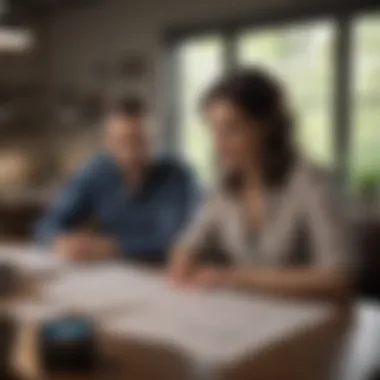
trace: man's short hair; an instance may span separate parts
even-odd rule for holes
[[[145,115],[147,111],[147,108],[145,103],[142,99],[137,96],[124,96],[117,99],[112,102],[109,108],[109,113],[116,115],[130,117],[140,117]]]

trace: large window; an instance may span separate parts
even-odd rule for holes
[[[179,149],[191,162],[204,182],[212,181],[215,171],[215,164],[207,130],[200,119],[198,108],[199,98],[205,88],[232,63],[240,66],[259,65],[274,73],[284,84],[289,95],[290,103],[296,117],[295,140],[300,150],[311,160],[320,165],[331,167],[335,165],[343,171],[351,190],[356,192],[380,182],[380,12],[366,16],[357,16],[344,20],[332,17],[328,20],[283,24],[277,27],[252,27],[234,29],[231,33],[221,30],[219,34],[195,36],[180,40],[176,49],[178,68],[175,80],[180,108],[176,125],[180,130]],[[350,62],[351,71],[347,71],[347,78],[336,78],[344,59]],[[338,100],[351,99],[351,103]],[[342,85],[342,81],[351,85]]]
[[[379,185],[380,181],[380,14],[360,18],[355,21],[353,33],[353,78],[352,105],[350,109],[352,113],[352,135],[350,147],[350,160],[349,171],[351,188],[355,191],[367,191]]]
[[[238,40],[238,51],[239,63],[245,65],[250,64],[262,66],[273,72],[277,77],[283,81],[289,95],[293,112],[296,116],[296,132],[294,137],[303,153],[319,163],[327,165],[331,164],[333,160],[333,115],[332,111],[333,99],[334,70],[333,59],[335,36],[335,30],[333,25],[329,23],[310,24],[257,31],[249,31],[242,33]]]

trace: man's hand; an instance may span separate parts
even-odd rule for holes
[[[60,257],[74,261],[91,260],[102,259],[113,256],[117,253],[117,248],[115,243],[111,239],[101,236],[85,232],[83,233],[74,233],[58,237],[54,240],[53,247],[54,252]]]

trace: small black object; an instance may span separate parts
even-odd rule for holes
[[[8,295],[13,292],[16,287],[17,281],[17,277],[16,268],[14,268],[11,264],[7,263],[0,263],[0,296]]]
[[[38,345],[39,358],[41,363],[42,368],[46,371],[62,371],[66,372],[81,371],[88,371],[94,369],[97,359],[95,332],[94,324],[89,318],[78,316],[65,316],[43,322],[39,332]]]

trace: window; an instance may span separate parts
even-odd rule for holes
[[[351,109],[352,115],[352,134],[350,150],[349,177],[352,190],[356,192],[361,191],[368,191],[380,184],[380,14],[377,15],[361,17],[356,20],[353,33],[353,84],[352,105]]]
[[[202,121],[199,111],[199,103],[201,95],[214,79],[222,73],[224,52],[221,38],[213,36],[206,36],[199,39],[190,40],[183,43],[178,50],[179,76],[179,88],[180,92],[179,107],[179,113],[180,117],[179,124],[180,131],[179,136],[180,153],[195,167],[200,178],[203,182],[207,183],[211,181],[214,173],[212,153],[208,132]]]
[[[291,103],[291,107],[296,117],[296,129],[294,138],[304,154],[318,163],[328,165],[333,162],[333,130],[332,126],[333,118],[333,82],[334,66],[333,62],[334,28],[331,23],[317,23],[257,31],[247,31],[238,38],[238,55],[239,63],[245,65],[249,64],[258,65],[268,69],[278,78],[283,81]]]
[[[348,168],[348,173],[343,173],[351,190],[358,192],[380,183],[380,12],[347,18],[331,15],[329,19],[292,23],[271,27],[241,27],[230,30],[221,30],[212,35],[203,35],[180,41],[177,46],[178,62],[177,79],[179,102],[181,106],[176,125],[180,128],[179,148],[195,167],[201,179],[206,183],[212,180],[215,172],[214,160],[207,130],[202,124],[197,107],[200,94],[231,62],[237,65],[259,65],[271,71],[283,82],[290,97],[291,107],[296,115],[295,141],[304,155],[318,164],[328,167]],[[340,86],[335,74],[345,72],[341,69],[342,59],[337,55],[345,53],[352,69],[343,80],[349,86]],[[342,132],[350,138],[335,141],[335,137]],[[351,104],[338,100],[351,98]],[[349,41],[346,47],[342,41]],[[225,53],[228,45],[229,56]]]

